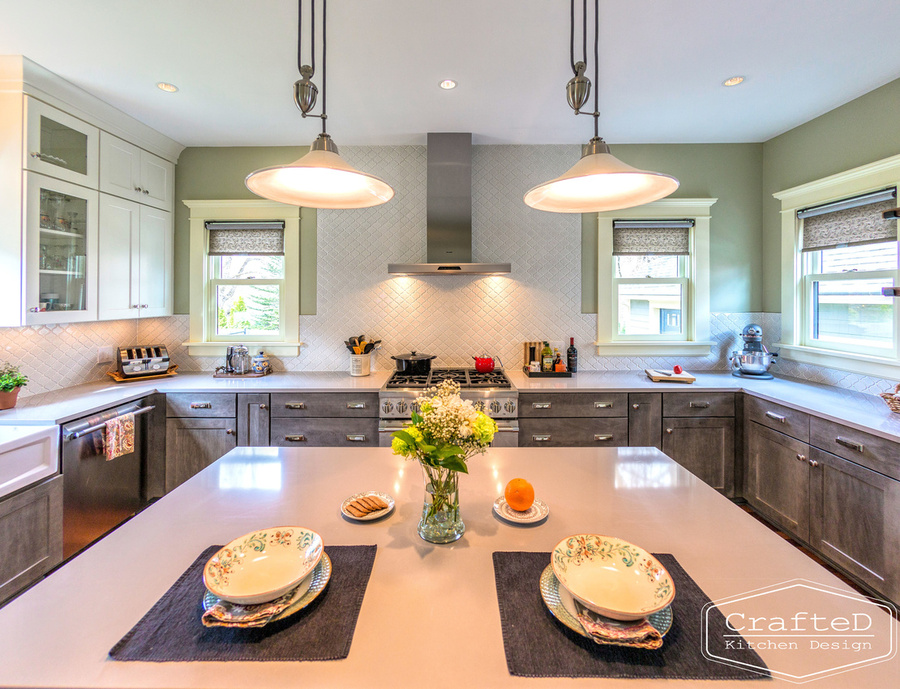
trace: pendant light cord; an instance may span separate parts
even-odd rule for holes
[[[322,0],[322,116],[322,133],[326,134],[327,106],[327,82],[326,77],[327,55],[326,30],[327,24],[326,20],[327,4],[327,0]]]
[[[594,138],[599,138],[599,43],[599,0],[594,0],[594,18],[595,22],[594,41],[594,45],[595,77],[593,86],[594,88],[594,110],[593,114],[594,120]],[[585,18],[585,26],[586,24],[586,16]]]
[[[322,120],[322,133],[326,135],[327,103],[327,53],[326,22],[327,0],[322,0],[322,76],[321,80],[322,86],[321,92],[322,96],[322,112],[319,116]],[[311,0],[310,21],[310,66],[312,70],[310,78],[315,74],[316,46],[316,0]],[[297,62],[298,70],[302,76],[303,69],[302,48],[303,26],[303,0],[298,0],[298,23]],[[304,113],[303,117],[311,116]]]
[[[573,73],[577,76],[577,71],[575,58],[574,54],[575,50],[575,0],[570,0],[570,62]],[[587,0],[583,0],[583,4],[582,11],[583,15],[582,50],[582,62],[587,64],[587,29],[586,24]]]

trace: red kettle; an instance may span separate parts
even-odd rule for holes
[[[495,367],[495,362],[494,358],[485,355],[480,357],[476,356],[474,358],[476,371],[480,373],[489,373],[494,371]],[[499,357],[497,360],[502,369],[502,362],[499,362]]]

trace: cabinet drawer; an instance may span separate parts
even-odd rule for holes
[[[668,393],[663,393],[663,417],[733,417],[735,412],[734,399],[734,393],[708,392],[700,392]]]
[[[167,417],[236,417],[236,394],[220,393],[171,393],[166,395]]]
[[[627,417],[627,393],[558,393],[544,394],[528,393],[519,395],[519,418],[598,417]]]
[[[378,419],[353,419],[319,418],[296,419],[282,418],[271,418],[270,433],[270,446],[295,447],[352,447],[356,446],[369,447],[378,446]]]
[[[748,395],[745,396],[747,417],[750,420],[778,431],[804,442],[809,442],[809,416],[805,413],[768,401]]]
[[[519,419],[519,447],[623,447],[628,445],[628,418],[610,418],[596,419],[574,418],[560,418],[556,419]]]
[[[846,459],[896,479],[900,480],[900,445],[883,438],[813,416],[810,420],[810,444]]]
[[[378,393],[273,393],[271,397],[271,416],[289,418],[318,417],[369,417],[374,418],[378,416]]]

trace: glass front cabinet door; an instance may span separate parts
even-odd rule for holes
[[[25,185],[26,190],[24,266],[25,286],[24,321],[28,325],[97,320],[98,192],[31,172],[25,172]]]
[[[26,119],[26,142],[23,167],[49,176],[94,188],[98,188],[99,170],[99,129],[29,96],[25,96]]]

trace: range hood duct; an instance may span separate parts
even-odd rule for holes
[[[388,273],[402,275],[446,275],[505,274],[511,271],[510,263],[472,263],[472,133],[428,133],[427,138],[427,263],[405,264],[389,264]]]

